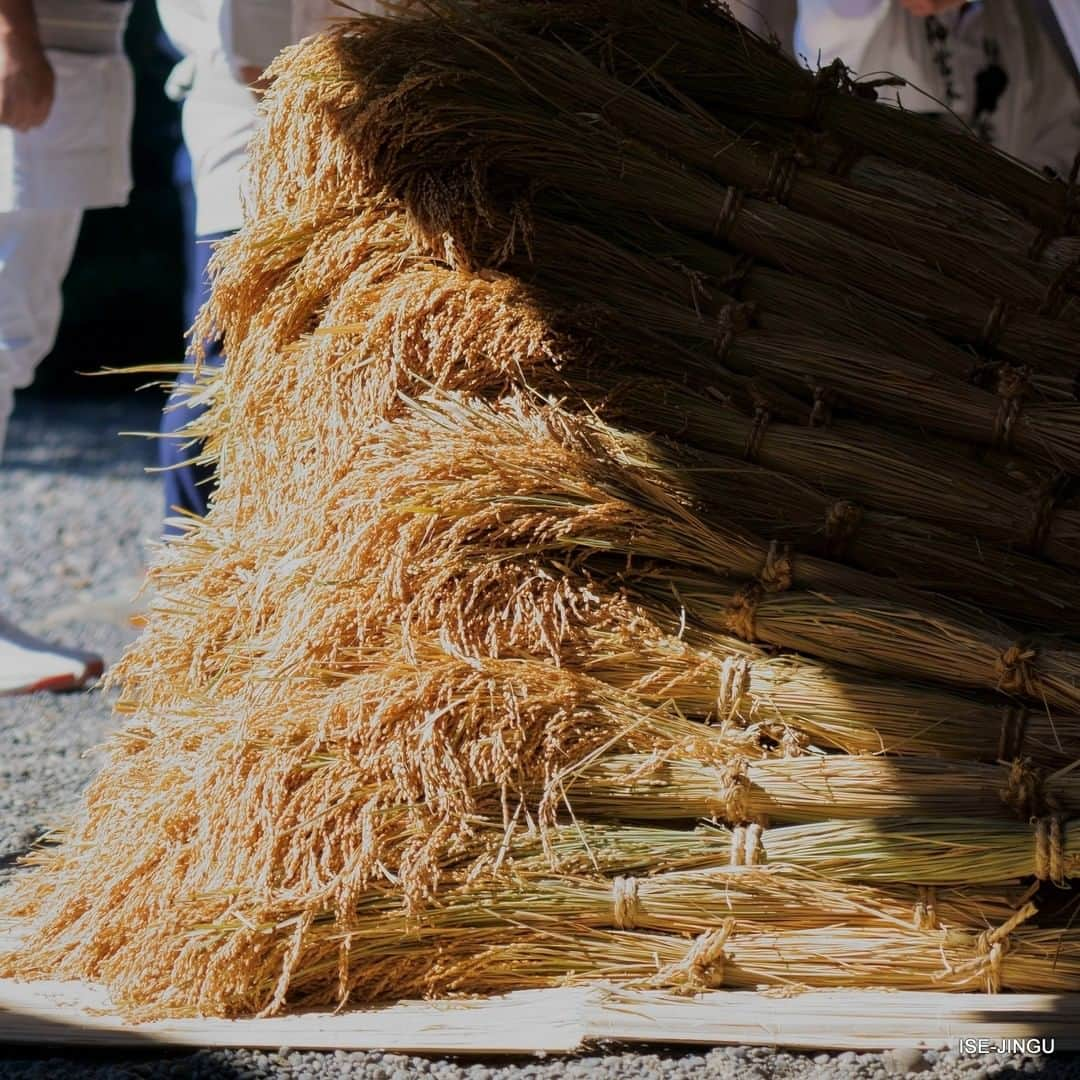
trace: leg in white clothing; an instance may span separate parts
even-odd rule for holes
[[[19,210],[0,214],[0,378],[11,388],[17,389],[29,386],[37,366],[53,347],[60,322],[61,308],[61,286],[71,261],[79,230],[81,210]]]
[[[79,210],[42,211],[23,210],[0,214],[0,457],[15,390],[30,384],[37,366],[52,348],[59,325],[61,309],[61,286],[73,254],[81,217]],[[45,690],[69,690],[81,687],[101,676],[103,666],[100,658],[79,650],[60,648],[21,631],[0,615],[0,695]]]

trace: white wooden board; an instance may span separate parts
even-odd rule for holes
[[[389,1007],[251,1020],[183,1020],[131,1026],[113,1013],[102,989],[75,983],[25,983],[0,980],[0,1043],[144,1047],[155,1044],[225,1047],[379,1050],[462,1054],[566,1053],[596,1042],[773,1045],[809,1049],[882,1049],[901,1046],[955,1047],[957,1038],[1055,1038],[1057,1050],[1080,1048],[1080,995],[958,995],[933,993],[816,991],[783,998],[757,993],[716,991],[692,999],[651,992],[636,993],[602,986],[521,992],[490,999],[400,1003]]]

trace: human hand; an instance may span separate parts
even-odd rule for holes
[[[43,48],[37,39],[27,40],[19,36],[9,37],[0,37],[0,125],[9,126],[24,132],[44,124],[52,108],[55,90],[55,75]]]
[[[910,13],[916,16],[923,17],[940,14],[949,10],[962,6],[965,0],[900,0],[902,7]]]

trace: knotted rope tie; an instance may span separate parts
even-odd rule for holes
[[[795,155],[789,152],[779,151],[774,154],[764,190],[764,197],[783,205],[789,201],[792,187],[798,171],[798,165]]]
[[[721,280],[720,285],[724,293],[737,298],[740,296],[754,265],[753,257],[742,252],[736,258],[731,272]]]
[[[1038,683],[1031,669],[1031,663],[1037,655],[1037,649],[1018,642],[1010,646],[995,662],[995,673],[998,677],[997,689],[1005,693],[1033,697],[1037,696]]]
[[[752,642],[756,637],[756,615],[759,604],[766,594],[788,590],[793,582],[793,567],[789,549],[772,540],[767,552],[764,565],[757,579],[737,591],[728,605],[726,616],[727,627],[733,635]]]
[[[1001,401],[994,423],[994,437],[995,445],[1006,450],[1011,446],[1014,426],[1022,411],[1023,402],[1030,384],[1027,368],[1004,365],[999,368],[996,392]]]
[[[768,409],[759,405],[755,410],[748,434],[743,456],[746,461],[756,464],[759,459],[762,441],[771,418]]]
[[[714,802],[715,816],[722,818],[728,823],[745,821],[749,817],[750,785],[745,761],[740,760],[724,767],[719,773],[719,782]]]
[[[754,308],[752,304],[740,302],[732,302],[722,306],[716,314],[716,336],[714,344],[714,357],[720,364],[725,361],[737,334],[747,329],[750,325]]]
[[[1071,478],[1066,474],[1058,474],[1038,489],[1032,526],[1028,538],[1028,549],[1035,554],[1041,554],[1050,535],[1058,505],[1066,495],[1071,485]]]
[[[937,891],[935,886],[920,885],[917,889],[917,897],[914,909],[914,925],[917,930],[936,930],[940,928],[938,922],[936,905],[937,897]]]
[[[813,390],[813,403],[809,418],[809,426],[814,427],[822,427],[827,426],[831,423],[832,415],[832,394],[828,389],[822,386],[815,386]]]
[[[790,588],[793,582],[793,568],[790,549],[787,545],[781,545],[775,540],[770,542],[763,568],[759,574],[758,579],[766,593],[771,593],[785,591]]]
[[[1055,816],[1038,819],[1035,824],[1035,876],[1042,881],[1048,881],[1060,886],[1064,884],[1066,877],[1065,831],[1061,817]]]
[[[613,924],[617,930],[632,930],[637,927],[636,916],[639,908],[638,889],[638,883],[636,878],[629,876],[620,876],[613,879],[612,886]]]
[[[997,993],[1002,989],[1003,979],[1003,961],[1009,946],[1008,937],[1015,929],[1038,912],[1035,903],[1029,902],[1001,926],[981,933],[977,939],[976,948],[979,955],[979,965],[982,969],[986,993]]]
[[[752,866],[759,865],[765,861],[765,853],[762,841],[763,827],[758,823],[752,823],[748,825],[739,825],[734,827],[731,832],[729,862],[730,866]]]
[[[723,949],[735,930],[735,918],[727,918],[719,929],[705,932],[696,938],[681,960],[663,967],[650,981],[650,985],[669,987],[688,993],[693,993],[722,986],[726,955]]]
[[[857,504],[849,500],[837,500],[826,511],[825,522],[826,555],[831,558],[843,558],[862,521],[863,511]]]
[[[725,192],[724,200],[713,226],[713,234],[716,239],[728,239],[743,205],[743,196],[741,190],[729,185]]]
[[[729,720],[736,714],[739,704],[750,688],[752,668],[751,658],[738,656],[727,656],[721,664],[717,697],[717,716],[724,720]]]
[[[1037,814],[1041,809],[1041,777],[1031,764],[1029,759],[1018,759],[1012,761],[1006,785],[1001,794],[1003,802],[1022,818],[1027,819]]]
[[[999,298],[995,302],[988,315],[980,336],[980,343],[986,348],[993,348],[998,342],[1007,324],[1011,311],[1010,307],[1003,299]]]
[[[1028,716],[1028,709],[1022,705],[1009,705],[1003,710],[1002,721],[999,737],[998,760],[1003,761],[1012,761],[1020,757],[1025,739]]]

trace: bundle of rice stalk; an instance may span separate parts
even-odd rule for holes
[[[1002,204],[1053,233],[1071,230],[1074,223],[1070,188],[1062,181],[1053,181],[988,146],[928,118],[876,105],[871,85],[849,84],[839,63],[815,75],[793,63],[774,46],[753,35],[715,4],[706,3],[690,6],[670,0],[637,0],[631,5],[542,1],[524,6],[519,18],[557,38],[568,37],[573,23],[586,21],[594,55],[626,72],[626,80],[648,85],[651,77],[661,96],[672,86],[723,117],[728,109],[791,121],[800,126],[831,132],[862,150],[957,184],[969,191]],[[503,19],[506,6],[495,0],[490,6]],[[663,40],[657,41],[657,27],[663,27]]]
[[[634,573],[626,579],[645,607],[677,604],[691,624],[870,671],[941,682],[948,685],[1001,691],[1044,704],[1049,709],[1075,710],[1080,701],[1074,652],[992,632],[974,633],[959,620],[906,608],[886,600],[806,591],[781,593],[696,575],[669,566]]]
[[[497,61],[490,73],[459,70],[433,51],[415,73],[395,83],[389,92],[366,99],[362,90],[349,115],[327,117],[327,127],[345,133],[372,189],[385,187],[403,200],[424,238],[452,235],[463,252],[471,251],[473,233],[500,203],[506,209],[538,186],[551,186],[573,196],[605,200],[625,214],[645,213],[676,227],[722,239],[745,253],[820,281],[860,289],[903,305],[941,332],[975,343],[992,344],[1008,357],[1053,365],[1073,365],[1080,342],[1080,326],[1010,311],[1002,301],[987,300],[967,284],[948,278],[921,261],[770,202],[743,196],[737,187],[725,189],[620,133],[570,115],[546,112],[510,81]],[[342,50],[363,49],[365,35],[343,36]],[[393,28],[387,27],[377,52],[392,48]],[[277,108],[291,108],[295,105],[284,88]],[[359,75],[373,67],[374,57],[355,66]]]
[[[1019,817],[1025,820],[1049,806],[1066,813],[1080,807],[1080,784],[1067,770],[1044,779],[1020,761],[1010,766],[941,761],[929,758],[887,758],[882,756],[819,754],[708,766],[673,754],[601,755],[575,767],[563,784],[574,811],[592,819],[636,821],[683,821],[702,818],[719,819],[735,825],[748,820],[767,820],[779,823],[811,822],[824,817],[834,819],[892,817],[914,814],[968,817]]]
[[[875,242],[887,234],[897,248],[939,268],[950,277],[975,284],[990,296],[1008,296],[1013,304],[1034,313],[1042,313],[1054,276],[1026,260],[1027,248],[1000,254],[984,242],[980,231],[957,232],[954,222],[938,219],[924,208],[915,209],[899,201],[862,191],[825,174],[801,170],[793,155],[754,145],[752,131],[744,139],[700,110],[685,114],[610,76],[564,42],[545,41],[500,22],[496,31],[481,12],[452,3],[429,7],[439,18],[412,21],[405,33],[395,33],[392,51],[377,68],[360,56],[360,67],[383,85],[398,83],[407,74],[410,50],[422,58],[436,52],[447,62],[474,73],[496,64],[534,100],[573,114],[584,111],[603,117],[609,125],[737,188],[785,203],[794,210],[831,223]],[[371,77],[364,88],[370,93]]]
[[[497,406],[446,395],[415,401],[408,413],[374,430],[365,452],[369,490],[357,490],[357,477],[350,477],[350,498],[334,505],[335,521],[353,540],[347,553],[359,599],[376,610],[392,611],[407,629],[415,617],[432,630],[457,618],[467,625],[480,615],[492,629],[490,607],[459,610],[472,573],[485,582],[512,554],[571,559],[608,553],[676,564],[635,577],[635,584],[667,599],[673,591],[700,625],[862,667],[977,688],[1003,690],[1068,710],[1080,703],[1080,661],[1071,650],[1026,643],[1002,625],[840,564],[804,556],[793,559],[753,535],[708,524],[644,474],[612,461],[583,423],[559,409],[508,397]],[[723,574],[754,580],[750,586],[726,585]],[[816,592],[783,593],[791,584]]]
[[[819,296],[804,297],[805,304],[757,308],[741,305],[707,281],[655,259],[637,257],[585,229],[535,219],[527,255],[509,264],[558,296],[588,296],[607,305],[637,325],[696,350],[706,349],[708,357],[738,372],[772,379],[793,393],[839,397],[861,411],[977,444],[1011,446],[1038,459],[1068,467],[1080,461],[1080,429],[1075,402],[1025,403],[1026,377],[1010,367],[999,368],[997,389],[993,393],[905,358],[880,337],[874,343],[811,335],[804,320],[791,312],[817,311]],[[838,310],[838,318],[852,318],[841,295],[822,306]]]
[[[303,980],[309,1002],[320,970],[326,979],[323,993],[337,992],[336,1005],[381,997],[386,990],[366,980],[366,974],[389,956],[401,959],[410,970],[420,966],[426,956],[434,974],[439,968],[439,953],[460,938],[474,942],[486,932],[487,945],[525,929],[599,928],[636,929],[685,934],[709,932],[724,918],[736,918],[744,931],[801,930],[824,927],[864,928],[873,935],[894,928],[990,930],[1016,916],[1015,900],[1005,891],[915,888],[902,886],[872,888],[826,882],[791,870],[722,867],[637,878],[622,875],[612,880],[577,877],[507,877],[494,886],[486,882],[443,892],[437,905],[413,919],[401,912],[388,892],[371,892],[359,898],[352,919],[344,924],[331,915],[315,917],[305,935],[292,980]],[[192,934],[210,946],[251,929],[238,920],[194,929]],[[288,996],[273,957],[255,982],[266,998],[272,988]]]
[[[379,429],[368,460],[380,488],[366,496],[362,509],[378,522],[383,544],[393,518],[413,537],[410,571],[416,578],[411,603],[435,605],[449,578],[460,585],[466,566],[497,566],[509,553],[541,555],[606,553],[676,564],[634,576],[635,587],[667,599],[673,593],[700,625],[856,666],[976,688],[1002,690],[1069,710],[1080,704],[1080,661],[1072,650],[1029,643],[972,611],[951,608],[923,593],[920,600],[884,579],[811,557],[791,558],[750,534],[709,524],[642,473],[611,460],[583,422],[555,408],[507,398],[496,407],[454,395],[414,401],[412,412]],[[729,585],[721,579],[728,574],[756,580],[750,586]],[[372,553],[371,574],[380,577],[385,558]],[[816,592],[785,593],[793,585]],[[388,463],[377,471],[377,453]]]
[[[1043,554],[1051,561],[1072,567],[1080,566],[1080,511],[1060,500],[1065,487],[1053,478],[1030,492],[1017,491],[1004,475],[995,478],[980,464],[949,453],[936,441],[878,429],[847,418],[836,418],[827,426],[811,428],[788,423],[772,415],[765,401],[756,416],[748,416],[716,396],[704,397],[674,383],[643,378],[612,387],[605,412],[616,421],[667,434],[679,440],[807,480],[837,498],[883,512],[892,512],[991,542]]]
[[[795,544],[798,549],[842,561],[909,583],[912,587],[954,595],[1001,614],[1057,634],[1080,631],[1080,582],[1037,559],[980,543],[976,538],[961,536],[922,522],[864,509],[852,500],[835,500],[795,478],[729,457],[688,451],[682,446],[603,425],[598,428],[603,442],[615,458],[633,468],[646,470],[668,489],[680,494],[708,521],[738,520],[760,535]]]
[[[591,627],[579,653],[571,642],[564,647],[562,662],[651,702],[672,702],[686,715],[750,724],[783,746],[803,742],[856,754],[892,753],[968,760],[1013,761],[1021,757],[1054,769],[1074,762],[1080,742],[1080,718],[985,695],[958,694],[935,686],[861,675],[850,669],[830,666],[807,656],[770,654],[729,636],[703,632],[680,623],[677,610],[669,613],[666,636],[653,621],[638,617],[615,629]]]
[[[536,198],[536,206],[546,219],[560,218],[563,230],[575,222],[594,236],[599,232],[625,250],[660,262],[665,267],[682,269],[688,279],[681,286],[670,272],[666,278],[668,290],[681,299],[690,298],[696,308],[707,301],[711,287],[752,304],[757,321],[767,325],[770,314],[813,310],[815,331],[901,356],[906,361],[1000,393],[1007,377],[1022,380],[1025,406],[1075,402],[1072,367],[1033,365],[1029,358],[1023,365],[1010,364],[997,355],[978,354],[931,331],[896,305],[848,289],[840,303],[835,288],[756,262],[674,229],[635,220],[630,227],[602,201],[568,200],[550,196]],[[548,219],[546,229],[560,228]]]
[[[673,935],[627,931],[604,932],[582,928],[522,931],[517,941],[481,948],[478,934],[470,942],[456,941],[427,985],[429,992],[499,993],[515,988],[573,984],[602,980],[694,992],[711,988],[756,989],[763,986],[789,988],[887,988],[896,990],[1070,992],[1080,976],[1080,941],[1074,931],[1016,929],[1020,913],[1003,925],[981,933],[903,929],[872,931],[839,927],[769,933],[744,932],[734,918],[690,941]],[[310,980],[319,981],[320,973],[297,971],[295,993],[302,1002]],[[466,960],[465,945],[474,950]],[[457,964],[449,959],[457,951]]]
[[[765,828],[756,823],[731,829],[705,824],[693,830],[636,826],[631,829],[636,851],[650,850],[648,867],[706,868],[720,865],[795,867],[824,879],[872,884],[907,883],[968,887],[1003,884],[1032,878],[1059,884],[1080,873],[1080,823],[1052,817],[1026,822],[972,818],[917,817],[835,820]],[[604,837],[623,836],[628,825],[582,825],[583,833],[575,837],[574,829],[558,832],[560,860],[587,859],[589,850],[601,851]],[[627,874],[643,868],[614,858],[599,865],[607,874]]]
[[[860,188],[900,200],[931,213],[937,219],[951,220],[959,229],[980,231],[986,242],[1003,251],[1012,251],[1019,257],[1027,257],[1050,269],[1066,289],[1065,303],[1075,309],[1075,272],[1080,251],[1080,244],[1076,236],[1055,236],[1012,213],[999,202],[973,195],[969,192],[925,173],[873,155],[864,155],[846,173],[847,182]],[[815,153],[816,162],[835,175],[837,164],[847,168],[839,160],[842,150],[837,146],[832,160],[827,162]]]

